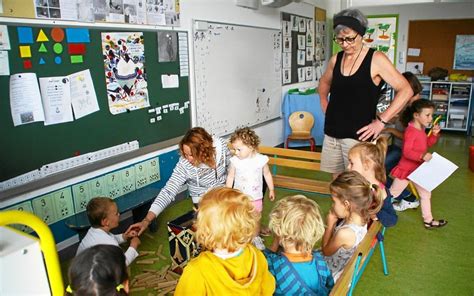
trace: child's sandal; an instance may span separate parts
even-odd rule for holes
[[[449,222],[447,221],[442,219],[438,220],[434,220],[434,219],[430,222],[424,222],[424,225],[426,229],[440,228],[444,226]],[[437,222],[437,224],[433,224],[433,222]]]

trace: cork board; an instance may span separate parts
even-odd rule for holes
[[[407,56],[407,62],[424,62],[423,74],[427,74],[429,70],[435,67],[440,67],[448,70],[449,74],[454,73],[458,73],[465,74],[469,76],[474,76],[474,71],[458,70],[453,70],[454,55],[456,35],[474,35],[474,19],[459,19],[455,20],[429,20],[409,21],[408,48],[420,48],[420,56],[416,57],[412,56]]]

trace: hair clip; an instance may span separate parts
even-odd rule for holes
[[[121,290],[125,288],[123,284],[120,284],[116,286],[116,290],[119,292]]]
[[[66,288],[66,292],[71,293],[72,295],[73,291],[70,285],[69,284]]]

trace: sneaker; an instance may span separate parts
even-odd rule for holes
[[[403,200],[397,204],[394,204],[393,207],[395,210],[400,212],[409,209],[414,209],[418,208],[420,204],[418,200],[416,200],[413,202],[409,202],[405,200]]]
[[[263,251],[267,247],[265,247],[263,239],[259,236],[257,236],[252,240],[252,244],[258,249]]]

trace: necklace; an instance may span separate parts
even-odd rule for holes
[[[361,46],[361,48],[359,52],[350,69],[350,71],[348,75],[346,76],[351,76],[351,75],[353,68],[359,57],[363,48],[363,46]],[[342,67],[342,73],[344,73],[344,62],[343,60]],[[344,61],[345,59],[345,53],[344,55]]]

